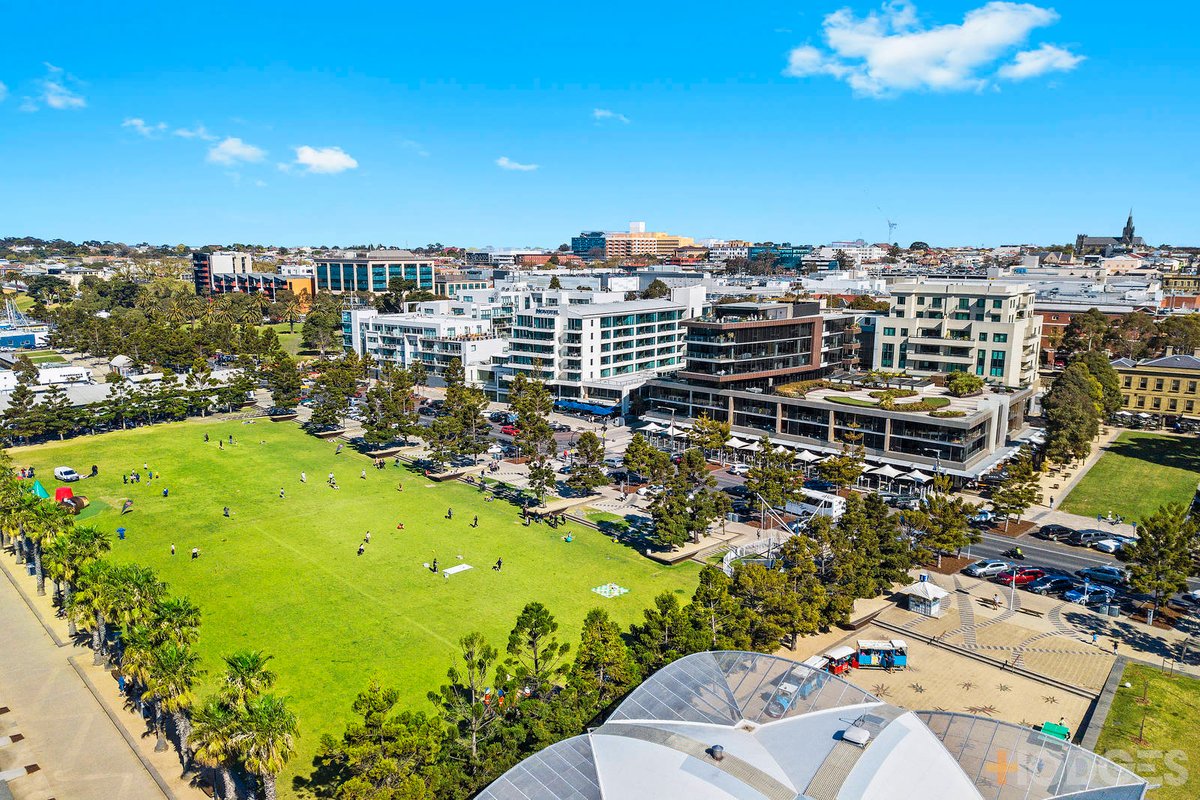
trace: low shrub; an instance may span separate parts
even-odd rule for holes
[[[929,412],[929,416],[937,418],[957,418],[966,416],[966,412],[958,410],[943,410],[941,411],[933,411]]]

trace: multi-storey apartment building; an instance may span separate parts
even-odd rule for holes
[[[684,348],[683,320],[697,312],[703,301],[703,288],[674,289],[669,299],[547,305],[516,311],[509,340],[507,373],[521,373],[544,380],[562,406],[587,408],[596,411],[627,410],[633,392],[654,377],[681,368]],[[503,374],[495,393],[499,400],[508,392]]]
[[[1200,418],[1200,356],[1169,353],[1163,357],[1138,361],[1122,357],[1112,362],[1120,379],[1124,410],[1134,414],[1146,414],[1193,418]]]
[[[396,278],[413,281],[419,289],[434,290],[435,269],[432,257],[418,255],[406,250],[374,250],[370,251],[343,251],[325,254],[314,258],[317,292],[348,293],[357,292],[380,293],[387,292],[389,281]]]
[[[464,370],[465,380],[472,385],[485,386],[495,382],[494,362],[504,351],[506,340],[494,334],[490,320],[459,315],[426,313],[382,314],[375,309],[362,308],[343,311],[344,347],[361,355],[371,355],[376,362],[409,366],[418,361],[422,362],[430,375],[440,377],[453,359],[458,358]]]
[[[1042,321],[1034,311],[1034,292],[1026,285],[976,281],[927,281],[920,279],[892,284],[892,310],[877,321],[872,362],[877,369],[905,373],[916,376],[933,376],[959,371],[973,372],[991,383],[1009,387],[1022,387],[1036,384]]]
[[[671,255],[680,248],[694,245],[694,240],[690,237],[682,236],[659,232],[648,232],[644,230],[644,223],[632,223],[629,232],[606,233],[605,238],[605,258],[621,258],[643,256],[665,257]]]

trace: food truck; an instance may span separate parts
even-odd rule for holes
[[[855,661],[855,667],[860,668],[904,669],[907,665],[907,644],[902,640],[858,640]]]

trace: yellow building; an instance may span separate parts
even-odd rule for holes
[[[1138,363],[1125,357],[1111,362],[1120,379],[1124,410],[1134,414],[1143,413],[1155,415],[1178,416],[1200,418],[1200,356],[1169,354],[1160,358],[1143,360]]]
[[[1162,287],[1165,294],[1200,294],[1200,274],[1192,273],[1181,273],[1179,274],[1163,274],[1162,279]]]
[[[605,241],[605,258],[624,257],[649,256],[667,257],[680,248],[694,245],[694,240],[690,237],[673,235],[661,232],[650,232],[635,231],[627,233],[607,233]]]

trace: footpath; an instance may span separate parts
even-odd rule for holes
[[[56,616],[50,597],[53,584],[47,581],[47,596],[37,597],[35,581],[5,552],[0,557],[0,729],[0,797],[5,777],[14,800],[158,800],[199,800],[205,795],[181,774],[180,758],[173,749],[163,753],[154,753],[155,738],[138,715],[126,707],[109,672],[102,667],[93,667],[91,650],[71,643],[65,621]],[[12,774],[24,766],[26,774]]]

